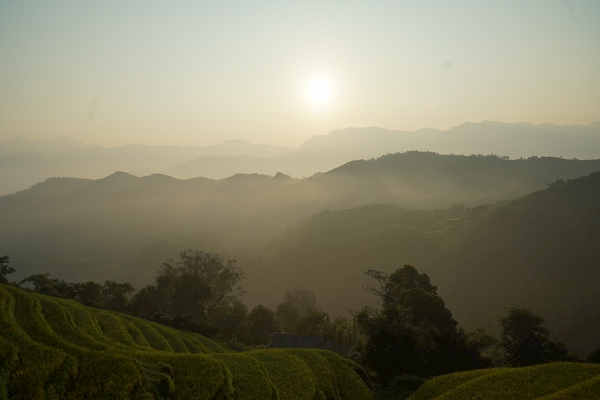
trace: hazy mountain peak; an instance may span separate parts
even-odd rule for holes
[[[98,180],[116,182],[131,181],[139,179],[139,178],[133,175],[126,172],[121,171],[117,171],[112,174],[105,177],[105,178],[100,179]]]

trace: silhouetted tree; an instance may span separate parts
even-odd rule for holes
[[[243,272],[235,266],[235,261],[225,261],[217,254],[189,250],[181,252],[178,260],[170,260],[164,264],[156,278],[156,287],[157,293],[166,300],[165,308],[169,314],[182,313],[190,313],[201,319],[211,320],[213,311],[217,306],[233,302],[239,294],[243,293],[239,283],[243,277]]]
[[[1,257],[0,258],[0,283],[5,284],[9,283],[8,282],[6,275],[11,274],[15,272],[15,269],[9,266],[9,257],[7,256],[3,256]]]
[[[378,284],[364,288],[380,298],[380,309],[364,308],[355,315],[355,321],[367,337],[363,353],[363,362],[375,371],[382,382],[390,382],[396,376],[404,374],[427,376],[461,370],[476,368],[483,364],[478,351],[467,344],[465,333],[457,328],[458,324],[437,293],[437,287],[433,286],[427,274],[419,274],[415,268],[408,264],[389,275],[381,271],[369,270],[366,274],[374,279]]]
[[[101,289],[101,302],[102,308],[122,312],[126,312],[128,308],[128,303],[132,294],[135,290],[131,284],[127,283],[117,283],[113,281],[106,280]]]
[[[273,311],[262,305],[259,305],[251,311],[249,315],[250,333],[254,345],[267,345],[272,338],[273,334],[279,330],[279,324]]]
[[[76,295],[75,299],[81,303],[88,306],[98,307],[102,307],[103,303],[102,296],[102,286],[98,283],[91,281],[76,284]]]
[[[501,330],[502,342],[506,352],[506,362],[512,366],[525,366],[539,364],[549,361],[549,337],[550,331],[545,325],[545,320],[528,308],[510,307],[506,311],[504,316],[499,319]]]
[[[153,285],[147,285],[133,295],[129,303],[128,309],[133,315],[146,317],[161,312],[166,312],[166,306],[167,302],[166,293],[160,291]]]
[[[332,325],[328,314],[321,310],[308,310],[300,319],[296,328],[296,333],[303,334],[319,335],[328,336],[332,336]],[[329,339],[334,339],[333,337],[329,337]]]
[[[248,307],[239,300],[236,300],[231,303],[222,304],[213,309],[212,322],[220,328],[220,336],[227,339],[235,338],[244,343],[251,343],[249,332],[248,311]]]
[[[590,353],[586,359],[587,362],[600,364],[600,348],[598,348]]]

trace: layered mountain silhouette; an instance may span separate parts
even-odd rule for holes
[[[351,160],[375,158],[387,154],[414,150],[438,152],[444,154],[493,154],[515,158],[535,156],[560,156],[566,158],[594,159],[600,156],[600,122],[585,126],[579,125],[559,126],[548,124],[511,124],[485,121],[480,123],[466,123],[447,130],[423,129],[413,132],[396,131],[379,128],[347,128],[311,138],[296,149],[253,144],[236,140],[209,147],[194,147],[129,145],[116,148],[104,148],[97,146],[88,146],[70,139],[35,141],[19,138],[0,143],[0,195],[22,190],[49,177],[76,177],[97,179],[117,171],[123,171],[139,176],[161,173],[183,179],[198,177],[221,179],[239,173],[255,173],[273,175],[279,172],[295,177],[305,177],[334,168]]]

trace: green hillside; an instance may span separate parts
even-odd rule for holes
[[[439,292],[456,319],[469,331],[481,327],[493,334],[499,334],[497,321],[505,308],[515,304],[531,308],[546,318],[554,339],[562,341],[573,350],[584,356],[600,345],[598,334],[600,330],[600,288],[596,283],[600,278],[600,271],[597,267],[600,260],[600,172],[576,179],[556,182],[545,189],[513,200],[478,206],[472,208],[457,206],[448,209],[426,210],[408,210],[394,205],[372,205],[341,211],[323,212],[284,232],[265,246],[262,261],[271,273],[264,281],[270,280],[283,288],[298,286],[314,291],[323,308],[334,314],[345,315],[348,309],[357,310],[375,300],[369,292],[359,289],[371,283],[364,274],[369,268],[390,272],[405,264],[411,264],[430,277],[439,286]],[[283,294],[273,292],[273,302],[278,301]],[[334,288],[325,277],[336,280]]]
[[[371,394],[355,370],[357,365],[331,352],[315,350],[257,350],[240,353],[234,352],[226,346],[194,333],[180,331],[123,314],[83,306],[76,302],[28,292],[0,284],[0,399],[211,399],[371,399]]]
[[[553,363],[521,368],[505,368],[469,371],[440,376],[432,379],[423,384],[409,399],[414,400],[448,400],[469,399],[502,400],[506,399],[517,400],[540,399],[549,400],[588,399],[600,399],[600,365],[592,364],[566,363]]]

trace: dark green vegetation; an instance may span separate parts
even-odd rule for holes
[[[28,292],[0,284],[0,398],[17,399],[199,399],[371,399],[370,392],[354,370],[361,370],[356,364],[327,351],[305,350],[256,350],[237,354],[226,346],[194,333],[176,330],[123,314],[83,306],[76,302]]]
[[[515,304],[531,308],[545,318],[554,338],[583,355],[598,347],[600,327],[600,270],[596,267],[600,261],[600,172],[578,179],[554,182],[547,189],[507,202],[471,207],[458,206],[443,210],[410,210],[388,205],[362,207],[341,212],[333,211],[324,212],[283,233],[266,247],[262,258],[272,271],[282,271],[270,279],[285,287],[295,283],[314,291],[324,308],[335,314],[344,312],[348,308],[356,310],[369,302],[369,294],[355,289],[370,282],[363,272],[373,268],[384,271],[394,271],[400,262],[414,265],[439,286],[439,293],[454,316],[467,331],[482,327],[499,338],[498,318],[505,308]],[[343,308],[337,306],[340,298],[346,299]],[[329,281],[335,279],[336,288],[332,291]]]
[[[467,344],[466,336],[459,330],[457,321],[452,318],[452,313],[446,308],[443,300],[437,294],[437,287],[433,286],[426,274],[419,274],[414,267],[407,265],[389,275],[378,271],[370,270],[367,274],[375,280],[375,284],[366,288],[380,299],[380,310],[369,307],[364,308],[354,316],[366,337],[365,343],[361,343],[362,362],[375,372],[380,382],[390,385],[398,377],[404,375],[415,375],[427,377],[455,371],[462,371],[486,366],[478,351]]]
[[[462,372],[436,377],[425,383],[409,398],[413,400],[429,400],[476,399],[497,400],[512,399],[516,400],[537,399],[551,400],[584,399],[594,400],[600,398],[600,366],[591,364],[559,363],[552,363],[532,367],[491,369]]]

